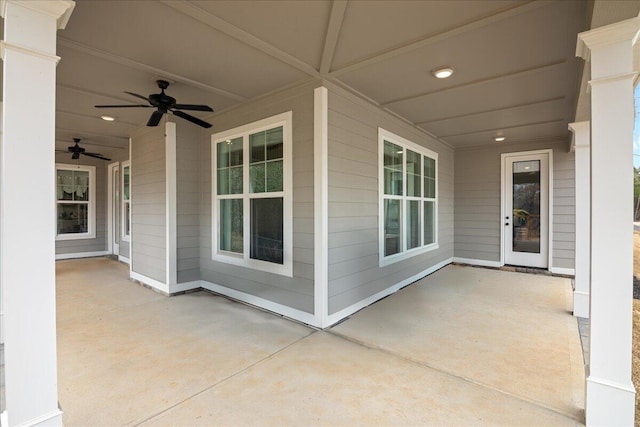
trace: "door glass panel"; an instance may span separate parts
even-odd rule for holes
[[[513,162],[512,176],[513,180],[513,230],[512,243],[514,252],[540,253],[540,208],[541,176],[540,171],[541,167],[539,159],[532,161],[527,161]]]

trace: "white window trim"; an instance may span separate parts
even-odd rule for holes
[[[211,138],[211,154],[212,200],[211,204],[212,226],[212,238],[211,243],[213,260],[289,277],[293,276],[293,243],[292,168],[292,111],[284,113],[251,123],[226,131],[214,134]],[[250,258],[250,214],[248,185],[249,169],[249,158],[248,135],[270,129],[279,126],[283,126],[283,192],[266,193],[264,197],[283,197],[283,265]],[[243,220],[244,254],[235,254],[219,250],[218,235],[219,224],[217,186],[217,145],[220,141],[243,137],[243,193],[231,198],[243,198]],[[260,197],[260,194],[253,194],[251,198]],[[228,198],[225,194],[223,198]]]
[[[130,242],[130,234],[126,234],[126,224],[125,220],[126,212],[126,203],[131,204],[131,170],[130,161],[128,160],[122,162],[121,169],[120,189],[121,199],[121,240],[123,241]],[[124,170],[127,166],[129,169],[129,200],[125,202],[124,195],[125,195],[124,188]],[[129,210],[129,224],[131,220],[131,210]]]
[[[88,212],[88,231],[85,233],[76,233],[56,234],[56,240],[70,240],[91,239],[96,238],[96,187],[95,183],[96,175],[96,167],[83,165],[62,164],[56,163],[55,168],[55,173],[56,175],[54,179],[55,185],[57,186],[57,170],[84,171],[89,172],[89,191]],[[58,201],[56,196],[55,203],[55,213],[56,229],[57,231],[57,226],[58,204],[65,204]],[[57,195],[57,187],[54,190]],[[68,201],[72,203],[74,201]]]
[[[439,194],[439,180],[438,173],[439,169],[438,154],[435,152],[406,139],[382,128],[378,128],[378,144],[379,148],[378,157],[378,195],[379,219],[378,223],[379,235],[379,266],[383,267],[439,248],[439,220],[438,216]],[[435,186],[436,196],[434,202],[434,243],[410,249],[406,249],[405,225],[406,221],[404,200],[420,200],[421,242],[424,237],[423,213],[425,197],[417,198],[406,196],[406,168],[405,155],[403,155],[403,196],[385,196],[384,191],[384,140],[421,154],[435,160]],[[384,198],[398,199],[403,201],[400,214],[401,220],[400,232],[402,244],[402,250],[396,254],[385,256],[384,213]],[[424,178],[422,176],[421,187],[424,193]],[[422,166],[421,177],[423,172]]]

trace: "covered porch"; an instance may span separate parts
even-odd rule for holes
[[[451,265],[360,311],[331,329],[320,331],[203,291],[168,298],[127,280],[127,266],[105,258],[57,262],[59,397],[65,425],[516,425],[574,425],[584,422],[584,367],[576,318],[571,315],[572,291],[570,279]]]

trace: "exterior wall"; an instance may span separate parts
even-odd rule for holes
[[[329,89],[328,146],[329,248],[329,314],[335,313],[407,279],[453,257],[453,178],[454,154],[452,149],[385,111],[331,84],[325,84]],[[439,248],[384,267],[379,267],[378,223],[378,126],[438,153],[438,234]]]
[[[278,93],[214,116],[210,121],[215,129],[203,133],[200,155],[201,166],[200,245],[201,278],[205,281],[271,301],[309,313],[313,313],[314,303],[314,273],[313,268],[314,250],[313,198],[314,138],[314,96],[313,89],[320,85],[318,81]],[[293,166],[293,278],[255,270],[212,260],[212,249],[211,245],[212,227],[211,135],[285,112],[292,111]]]
[[[546,149],[553,148],[553,216],[552,220],[553,234],[552,239],[553,245],[552,268],[574,269],[575,241],[575,202],[574,153],[569,153],[565,142],[548,143],[502,144],[457,150],[455,157],[455,257],[496,262],[500,262],[500,230],[502,223],[500,216],[501,204],[501,154],[506,153]]]
[[[166,283],[166,171],[164,126],[160,126],[152,128],[143,128],[131,137],[131,225],[131,233],[132,271],[161,282]]]
[[[56,240],[55,245],[56,255],[60,255],[103,252],[107,250],[107,167],[108,162],[102,160],[85,157],[81,160],[81,165],[96,166],[96,194],[89,197],[95,197],[96,202],[95,206],[96,236],[95,238],[73,240]],[[56,153],[56,163],[72,165],[77,164],[75,160],[71,160],[70,154],[62,153]]]
[[[200,145],[202,132],[199,127],[180,120],[175,120],[177,127],[176,133],[177,145],[176,159],[177,183],[177,265],[178,283],[200,280],[200,229],[199,225],[200,203]]]

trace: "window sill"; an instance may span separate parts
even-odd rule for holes
[[[95,233],[73,233],[71,234],[58,234],[55,239],[56,241],[73,240],[93,239],[97,238]]]
[[[212,255],[212,260],[215,261],[234,265],[253,270],[261,271],[287,277],[293,277],[292,266],[292,262],[285,259],[285,264],[276,264],[254,259],[245,259],[242,254],[236,254],[228,252],[217,252]]]
[[[434,243],[427,246],[419,248],[408,250],[404,252],[384,257],[385,256],[380,257],[379,262],[379,267],[384,267],[413,257],[422,254],[435,250],[439,249],[439,243]]]

